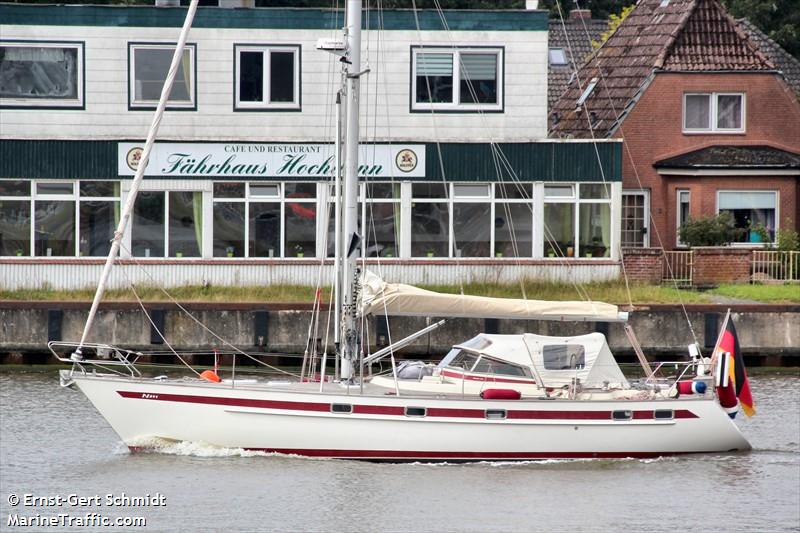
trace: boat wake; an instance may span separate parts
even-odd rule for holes
[[[281,455],[274,453],[248,450],[241,448],[229,448],[217,446],[201,442],[183,441],[177,441],[155,437],[149,437],[136,440],[127,445],[120,443],[123,453],[151,453],[167,455],[199,457],[206,458],[245,457],[267,457]]]

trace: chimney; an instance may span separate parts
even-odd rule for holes
[[[535,10],[539,9],[538,5],[539,1],[540,0],[526,0],[525,5],[525,9],[528,10]]]
[[[591,19],[591,10],[587,9],[572,9],[569,14],[569,20]]]

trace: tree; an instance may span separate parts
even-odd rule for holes
[[[800,8],[796,0],[772,0],[768,1],[760,0],[721,0],[723,4],[735,18],[746,18],[770,37],[796,58],[800,59]]]

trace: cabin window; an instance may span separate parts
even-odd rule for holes
[[[502,409],[489,409],[485,411],[485,418],[489,420],[503,420],[507,418],[507,414],[506,410]]]
[[[585,365],[585,351],[583,345],[558,344],[560,345],[547,345],[543,346],[543,361],[545,369],[550,370],[564,370],[583,369]]]
[[[474,367],[472,371],[478,373],[494,374],[521,377],[530,377],[530,372],[526,368],[496,359],[485,356],[481,356],[480,359]]]
[[[745,99],[743,93],[684,93],[683,132],[688,133],[701,133],[710,132],[723,133],[728,132],[737,133],[745,131],[744,120]]]
[[[412,47],[412,111],[418,111],[435,109],[459,111],[502,111],[503,79],[503,48],[460,48],[455,50],[451,47]]]
[[[300,45],[235,45],[235,110],[300,110]]]
[[[473,368],[478,359],[478,356],[462,350],[447,363],[447,366],[464,370],[469,371]]]
[[[158,104],[161,94],[175,51],[175,45],[139,43],[129,43],[129,108],[134,109],[154,109]],[[196,110],[196,83],[195,79],[196,65],[196,44],[186,44],[167,104],[167,109],[185,109]]]
[[[776,214],[778,204],[778,191],[765,191],[739,190],[737,191],[718,191],[717,212],[729,211],[733,216],[735,227],[742,230],[738,236],[736,242],[757,244],[762,242],[765,232],[768,242],[773,242],[778,221]],[[756,231],[763,228],[764,232]]]
[[[351,404],[339,404],[333,403],[335,404],[331,404],[331,412],[341,414],[350,414],[353,408]]]
[[[423,407],[405,407],[405,416],[410,417],[425,417],[427,413],[427,409]]]
[[[616,410],[612,412],[612,419],[616,421],[624,421],[632,419],[632,411],[628,410]]]
[[[671,420],[674,418],[674,414],[673,410],[670,409],[666,410],[654,410],[654,419],[659,420]]]
[[[0,43],[0,107],[74,108],[84,108],[84,43],[72,42],[7,42]]]

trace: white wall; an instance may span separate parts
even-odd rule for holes
[[[372,70],[362,87],[362,138],[381,140],[446,141],[523,141],[547,137],[547,31],[464,31],[444,32],[396,30],[366,33],[362,58]],[[158,138],[173,140],[246,140],[252,142],[296,141],[327,142],[333,137],[335,86],[338,80],[338,60],[331,54],[314,49],[318,38],[337,38],[336,33],[324,30],[195,29],[191,31],[188,42],[197,44],[198,111],[167,111]],[[2,39],[85,41],[86,110],[0,109],[0,139],[144,139],[152,117],[152,111],[128,111],[128,42],[176,42],[179,28],[156,28],[1,25]],[[411,45],[485,45],[505,46],[505,112],[441,114],[409,113]],[[302,45],[302,112],[233,112],[233,43],[296,44]]]

